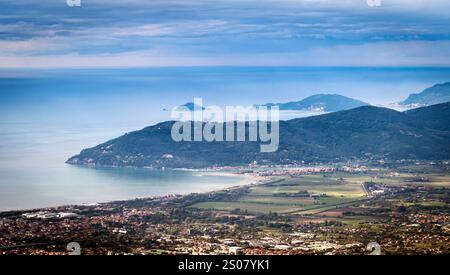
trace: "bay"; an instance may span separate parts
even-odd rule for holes
[[[102,168],[82,167],[65,164],[67,157],[77,152],[88,144],[94,145],[115,137],[135,128],[131,127],[104,128],[100,125],[92,125],[88,127],[64,127],[60,125],[50,125],[37,127],[33,124],[15,124],[11,125],[1,125],[0,139],[2,142],[0,148],[0,211],[49,207],[71,204],[84,204],[175,194],[183,194],[210,191],[247,183],[248,177],[227,173],[204,172],[176,170],[155,170],[140,168]]]

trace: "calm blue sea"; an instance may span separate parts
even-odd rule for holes
[[[94,145],[122,134],[132,129],[131,127],[105,128],[100,125],[93,125],[89,127],[72,127],[63,125],[39,127],[33,124],[10,125],[0,124],[1,129],[0,136],[0,211],[6,210],[25,209],[72,204],[91,203],[172,194],[182,194],[215,190],[248,182],[248,178],[234,175],[226,176],[218,176],[212,173],[204,172],[176,171],[167,170],[163,171],[157,171],[146,169],[120,168],[93,168],[72,166],[64,163],[68,157],[78,152],[81,148]]]

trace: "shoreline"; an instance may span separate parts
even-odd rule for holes
[[[24,209],[4,210],[0,210],[0,216],[16,213],[17,214],[31,213],[36,212],[55,211],[61,208],[76,207],[92,207],[123,202],[130,202],[144,200],[158,200],[172,198],[178,198],[188,196],[194,194],[207,194],[217,192],[230,190],[253,186],[266,184],[272,181],[269,177],[256,175],[257,174],[243,174],[233,173],[221,171],[196,171],[194,172],[205,173],[213,173],[213,176],[232,177],[236,177],[240,176],[247,177],[241,184],[234,185],[227,187],[222,187],[217,189],[206,191],[195,192],[191,192],[184,194],[178,194],[174,193],[165,195],[161,195],[146,197],[138,197],[130,199],[122,199],[107,201],[87,203],[66,204],[62,205],[43,207]],[[202,174],[198,176],[203,176]]]

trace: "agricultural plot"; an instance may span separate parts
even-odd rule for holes
[[[341,206],[347,205],[364,198],[365,194],[361,184],[369,178],[356,175],[341,173],[330,175],[308,175],[300,177],[288,178],[280,182],[252,187],[247,195],[243,196],[232,202],[210,201],[198,203],[190,207],[196,208],[231,211],[237,209],[251,213],[268,213],[270,212],[300,214],[312,214]]]

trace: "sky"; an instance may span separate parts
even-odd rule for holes
[[[222,0],[131,0],[123,1],[101,0],[81,0],[81,7],[69,7],[64,0],[0,0],[0,68],[97,67],[202,66],[399,66],[421,66],[450,67],[450,0],[381,0],[379,7],[367,4],[377,0]]]
[[[336,93],[374,104],[387,104],[403,100],[411,93],[416,93],[435,84],[450,81],[450,0],[381,0],[379,5],[368,5],[379,0],[125,0],[81,0],[81,7],[69,7],[64,0],[0,0],[0,123],[21,122],[45,123],[56,122],[63,124],[92,122],[146,126],[170,118],[166,110],[200,97],[209,105],[247,105],[300,100],[316,93]]]

